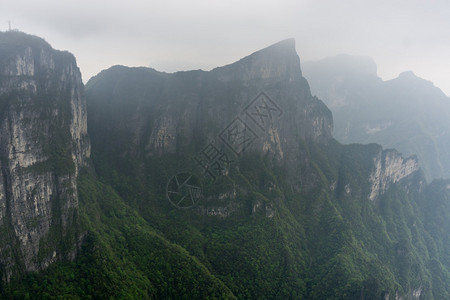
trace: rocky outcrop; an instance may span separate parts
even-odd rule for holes
[[[403,158],[395,149],[386,149],[388,150],[380,151],[374,158],[374,169],[370,176],[371,190],[368,198],[373,201],[380,195],[384,193],[388,189],[390,185],[395,183],[407,177],[419,169],[417,158],[413,157],[407,158]]]
[[[0,122],[0,239],[0,258],[4,279],[8,280],[13,269],[19,271],[33,271],[43,269],[55,260],[74,257],[80,236],[76,229],[78,201],[76,180],[79,168],[87,163],[90,152],[90,145],[87,133],[87,117],[83,86],[80,72],[72,55],[66,52],[55,51],[44,40],[18,32],[0,33]]]

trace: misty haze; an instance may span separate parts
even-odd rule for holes
[[[376,299],[390,300],[450,299],[450,88],[449,4],[444,1],[343,1],[209,1],[171,2],[41,1],[20,0],[0,3],[0,299]]]

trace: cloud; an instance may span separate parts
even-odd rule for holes
[[[439,83],[449,95],[450,89],[449,75],[445,70],[450,70],[450,42],[448,38],[450,27],[450,4],[445,1],[405,1],[363,1],[349,0],[345,1],[281,0],[244,1],[200,0],[183,1],[179,0],[157,1],[131,0],[126,1],[84,0],[74,1],[34,0],[0,0],[0,29],[7,29],[7,21],[11,20],[13,25],[23,31],[44,37],[56,48],[67,49],[75,54],[86,80],[103,69],[115,64],[152,66],[163,71],[170,71],[202,68],[207,69],[232,62],[257,50],[288,37],[296,38],[298,51],[302,60],[318,59],[341,53],[371,56],[378,62],[380,75],[387,78],[396,76],[406,68],[414,70],[418,75]]]

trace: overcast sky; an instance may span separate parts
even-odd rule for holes
[[[417,75],[431,81],[450,96],[450,0],[371,1],[301,0],[256,1],[234,0],[176,0],[157,1],[145,0],[0,0],[0,30],[7,30],[9,19],[13,28],[45,38],[55,48],[72,52],[76,57],[85,82],[102,70],[117,64],[132,66],[145,66],[168,72],[193,69],[208,69],[231,63],[253,52],[286,38],[295,37],[298,55],[302,61],[315,60],[342,53],[372,57],[378,65],[378,74],[385,80],[397,77],[402,71],[411,70]]]

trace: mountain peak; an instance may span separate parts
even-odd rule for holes
[[[271,51],[277,51],[281,50],[286,51],[291,51],[295,52],[296,51],[295,46],[295,39],[293,38],[287,38],[271,45],[256,52],[256,53],[260,52]]]
[[[409,71],[405,71],[401,73],[400,73],[398,77],[401,78],[420,78],[416,75],[415,75],[413,71],[407,70]]]
[[[276,79],[277,80],[282,79],[290,81],[299,80],[302,76],[300,65],[300,60],[296,52],[294,39],[290,38],[281,41],[251,54],[232,64],[214,69],[212,72],[217,74],[220,79],[226,81],[239,81]]]
[[[392,80],[404,84],[413,84],[416,86],[418,85],[424,87],[431,87],[435,88],[433,83],[430,81],[422,78],[418,76],[412,71],[408,70],[410,71],[405,71],[399,74],[399,76]]]
[[[32,35],[19,31],[0,31],[0,36],[2,39],[2,46],[9,46],[9,47],[26,45],[24,46],[34,46],[38,45],[42,47],[46,47],[47,49],[51,48],[50,44],[42,38],[37,36]]]

